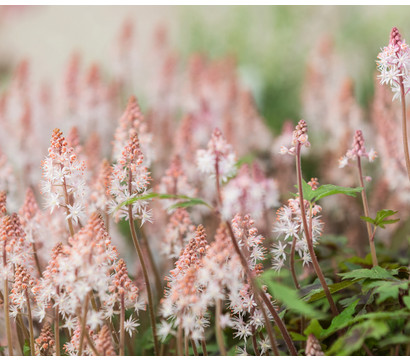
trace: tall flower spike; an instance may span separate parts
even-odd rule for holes
[[[146,155],[146,163],[149,167],[154,157],[152,145],[152,134],[148,132],[148,129],[137,100],[135,96],[130,96],[126,109],[120,119],[114,136],[115,138],[113,146],[113,157],[115,161],[122,156],[121,152],[130,137],[135,134],[138,134],[141,143],[141,147]]]
[[[402,131],[403,147],[407,171],[409,180],[410,180],[410,158],[408,140],[407,127],[406,96],[410,90],[410,79],[409,75],[410,63],[410,51],[408,46],[402,38],[397,28],[395,27],[391,30],[389,46],[383,48],[381,53],[379,53],[377,62],[378,68],[381,73],[379,77],[382,84],[386,83],[391,86],[394,93],[393,100],[398,97],[401,99],[402,117]]]
[[[390,40],[388,46],[383,47],[377,57],[377,66],[380,73],[379,77],[381,85],[386,84],[390,86],[394,94],[393,99],[400,98],[401,94],[400,89],[400,84],[402,81],[406,95],[409,91],[410,87],[409,77],[410,63],[410,50],[404,39],[403,40],[397,28],[393,26],[390,36]]]
[[[113,176],[110,190],[114,200],[110,202],[110,207],[112,212],[117,211],[116,216],[117,221],[124,218],[128,221],[128,204],[122,205],[125,202],[133,199],[138,196],[147,195],[149,192],[148,188],[151,178],[147,168],[144,164],[144,157],[140,149],[139,142],[137,134],[132,134],[128,143],[123,150],[120,158],[113,169]],[[147,209],[148,202],[145,200],[137,200],[132,203],[132,213],[133,219],[140,219],[142,224],[146,221],[151,222],[151,210]]]
[[[76,224],[85,218],[86,212],[86,201],[87,189],[84,175],[85,163],[78,161],[77,156],[64,138],[62,133],[59,129],[55,129],[52,134],[51,145],[48,150],[49,155],[42,163],[44,180],[42,186],[42,192],[46,201],[45,206],[53,211],[56,207],[64,207],[66,211],[68,221],[71,235],[75,235],[72,227],[72,223]]]

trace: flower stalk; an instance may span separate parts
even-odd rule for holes
[[[299,141],[296,146],[296,161],[297,179],[301,212],[302,221],[305,235],[309,251],[315,271],[324,290],[325,294],[330,306],[332,312],[334,316],[337,316],[339,313],[331,295],[330,291],[328,287],[321,269],[315,253],[312,239],[310,235],[310,230],[307,221],[306,217],[306,213],[304,203],[302,183],[301,164],[301,149],[302,145]]]

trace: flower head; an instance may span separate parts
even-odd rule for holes
[[[361,130],[356,130],[354,138],[352,148],[347,151],[346,154],[339,159],[339,168],[342,168],[347,165],[350,159],[354,160],[358,157],[364,157],[368,158],[371,163],[377,158],[377,153],[373,148],[368,152],[366,151],[364,138],[363,134]]]
[[[229,178],[235,175],[236,171],[236,155],[233,150],[231,145],[227,143],[221,131],[217,128],[213,132],[211,139],[208,144],[207,150],[202,149],[197,151],[197,164],[199,169],[202,173],[214,176],[218,176],[220,181],[224,182]]]
[[[410,53],[409,48],[404,39],[401,38],[401,35],[396,27],[393,28],[390,34],[390,40],[388,45],[381,49],[381,52],[378,54],[376,63],[380,73],[379,77],[381,85],[386,84],[390,86],[395,94],[394,95],[393,100],[400,97],[400,88],[402,84],[404,87],[405,94],[407,94],[410,88],[409,80],[410,58]]]

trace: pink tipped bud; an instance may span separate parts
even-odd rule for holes
[[[397,27],[393,27],[390,34],[390,42],[393,46],[400,45],[401,41],[401,35],[398,30]]]

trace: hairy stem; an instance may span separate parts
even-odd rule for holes
[[[56,349],[56,356],[60,356],[60,343],[59,324],[59,308],[58,304],[55,308],[54,328],[55,347]],[[58,296],[59,294],[59,287],[57,287],[56,292]]]
[[[406,106],[405,91],[403,82],[403,78],[401,75],[399,78],[399,82],[401,94],[402,112],[402,126],[403,146],[405,155],[405,159],[408,176],[408,177],[410,181],[410,162],[409,149],[407,135],[407,127],[406,110]]]
[[[33,254],[35,261],[37,270],[40,278],[42,277],[42,273],[40,264],[39,259],[37,253],[35,242],[33,242],[32,245]]]
[[[119,352],[119,356],[124,356],[125,350],[124,352],[125,346],[125,331],[124,327],[125,319],[125,307],[124,294],[121,294],[121,300],[120,308],[121,306],[120,313],[120,337]]]
[[[162,284],[160,275],[157,266],[156,266],[152,252],[149,246],[149,242],[147,238],[146,234],[143,228],[140,227],[140,229],[142,244],[146,251],[148,256],[147,257],[150,267],[152,270],[154,277],[155,282],[155,286],[158,298],[162,297]]]
[[[153,335],[154,343],[154,347],[155,355],[159,355],[159,345],[157,337],[155,317],[154,308],[153,297],[146,265],[141,247],[140,247],[133,219],[132,209],[132,205],[128,205],[128,210],[129,224],[134,245],[136,249],[140,262],[143,273],[144,278],[146,285],[148,301],[148,307]],[[131,170],[129,170],[128,187],[131,195],[132,192],[132,175]]]
[[[222,329],[220,324],[221,306],[222,301],[223,300],[219,299],[216,301],[215,318],[215,328],[218,346],[221,354],[221,356],[226,356],[226,350],[224,345],[224,341]]]
[[[81,321],[81,331],[80,336],[79,349],[78,356],[82,356],[83,351],[84,339],[86,330],[87,332],[86,325],[86,320],[88,309],[89,297],[88,293],[85,299],[83,313],[82,318],[80,315]]]
[[[302,185],[301,164],[301,157],[300,155],[301,145],[302,144],[298,143],[296,149],[296,160],[297,164],[296,168],[297,172],[297,179],[299,195],[299,199],[302,219],[304,231],[306,238],[307,243],[313,266],[321,284],[323,288],[327,299],[330,305],[331,310],[334,316],[337,316],[339,313],[331,295],[318,261],[313,247],[313,242],[311,237],[309,228],[307,222],[305,209],[304,202]]]
[[[361,160],[360,156],[357,156],[357,162],[359,178],[360,186],[362,187],[362,191],[361,192],[364,211],[365,216],[369,218],[369,209],[366,192],[365,190],[362,171]],[[371,250],[372,262],[373,266],[377,266],[379,264],[378,263],[374,241],[374,236],[372,235],[372,231],[370,223],[366,221],[366,225],[368,234],[370,249]]]

